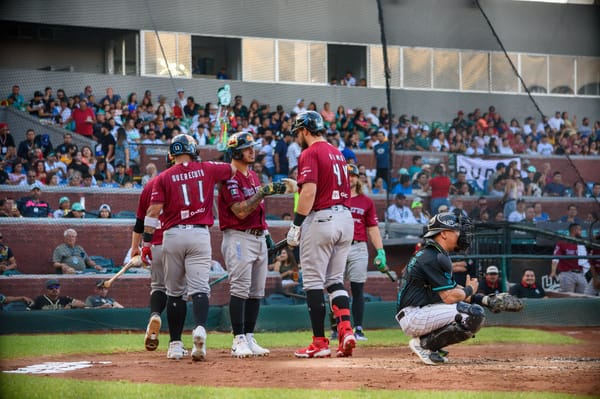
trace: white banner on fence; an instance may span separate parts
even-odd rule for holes
[[[461,155],[457,155],[457,172],[465,172],[467,181],[476,181],[478,185],[482,190],[485,186],[485,182],[491,174],[495,172],[497,163],[503,162],[506,166],[512,161],[516,161],[519,169],[520,169],[520,158],[487,159],[475,158],[468,157]]]

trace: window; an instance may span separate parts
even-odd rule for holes
[[[403,76],[404,87],[417,88],[431,88],[431,67],[432,51],[431,49],[417,48],[403,48],[404,70],[404,78]]]
[[[489,72],[489,68],[488,53],[466,51],[461,53],[462,90],[477,91],[489,91],[489,80],[488,76]]]
[[[600,95],[600,58],[577,57],[577,94],[582,95],[593,95],[597,96]]]
[[[159,32],[157,37],[154,31],[143,31],[142,36],[143,62],[142,67],[142,75],[148,75],[169,76],[169,70],[173,77],[191,77],[191,36],[187,34],[164,32]],[[164,51],[164,56],[161,50],[161,44]]]
[[[385,87],[385,74],[383,54],[382,46],[369,46],[369,58],[370,62],[368,70],[370,86],[375,87]],[[391,77],[390,82],[390,86],[396,88],[401,87],[401,62],[400,55],[402,50],[398,47],[387,47],[388,61]]]
[[[575,80],[574,82],[575,76],[574,70],[575,66],[574,58],[565,56],[549,56],[549,74],[550,92],[556,94],[574,94]]]
[[[518,93],[518,78],[506,57],[504,53],[495,53],[490,53],[491,75],[491,83],[490,81],[491,91],[500,92],[505,92]],[[518,68],[518,55],[513,53],[509,53],[510,59],[515,67]]]
[[[257,39],[245,38],[242,42],[243,80],[256,81],[275,81],[275,41],[270,39]]]
[[[521,54],[521,75],[530,92],[535,93],[547,93],[548,82],[547,73],[548,69],[547,62],[547,56],[541,55],[531,55]]]
[[[322,84],[326,83],[326,45],[323,43],[312,43],[293,41],[280,40],[278,43],[278,61],[279,81],[283,81],[305,83],[315,83]]]
[[[457,90],[460,88],[459,73],[459,55],[457,51],[438,50],[434,50],[433,57],[433,64],[434,74],[433,76],[434,88],[441,89],[452,89]]]

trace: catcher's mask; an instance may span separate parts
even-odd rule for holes
[[[451,230],[460,232],[457,244],[457,250],[461,251],[465,251],[470,247],[472,236],[473,225],[470,218],[462,214],[462,210],[456,209],[452,212],[444,212],[436,215],[430,219],[423,236],[425,238],[433,237],[443,230]]]
[[[242,150],[246,148],[252,147],[256,145],[253,135],[250,133],[243,132],[234,134],[228,139],[227,144],[227,149],[231,155],[232,158],[236,160],[242,160],[243,156]]]

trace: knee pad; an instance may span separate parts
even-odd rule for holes
[[[474,336],[472,332],[467,330],[455,323],[452,323],[421,337],[420,336],[421,346],[424,348],[432,351],[436,351],[445,347],[446,346],[462,342]]]
[[[485,312],[483,308],[479,305],[474,304],[470,304],[463,302],[459,302],[457,305],[457,310],[461,313],[466,314],[468,317],[460,322],[459,325],[466,330],[472,332],[473,334],[477,332],[482,328],[485,317]]]

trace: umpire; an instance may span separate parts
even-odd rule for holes
[[[323,291],[325,287],[329,294],[330,304],[337,322],[339,342],[337,352],[338,357],[351,356],[356,343],[350,320],[349,298],[343,284],[345,266],[353,236],[354,224],[349,208],[350,198],[350,187],[345,159],[338,149],[329,144],[323,136],[325,129],[323,119],[316,111],[299,113],[291,131],[296,134],[303,149],[298,162],[298,184],[300,191],[297,210],[287,235],[287,241],[290,246],[300,246],[300,261],[303,272],[303,287],[307,295],[307,303],[313,331],[313,339],[309,346],[296,351],[294,356],[302,358],[329,357],[331,353],[328,340],[324,332],[324,321],[326,313]]]
[[[272,244],[267,228],[263,197],[274,194],[283,194],[286,190],[285,183],[271,183],[261,188],[260,180],[255,172],[247,167],[255,162],[255,142],[252,133],[236,133],[229,138],[227,145],[232,164],[237,170],[234,176],[221,186],[218,199],[219,226],[223,233],[221,249],[230,279],[230,299],[229,306],[231,323],[234,337],[231,352],[232,357],[267,356],[271,351],[260,346],[256,341],[253,334],[260,307],[260,300],[264,295],[268,263],[268,243]]]
[[[447,212],[438,214],[430,219],[424,236],[425,240],[424,246],[410,260],[403,273],[398,296],[398,312],[396,318],[403,332],[412,338],[409,342],[409,347],[425,364],[434,365],[447,362],[447,352],[443,350],[445,346],[458,343],[472,337],[482,327],[485,317],[484,309],[480,305],[467,303],[478,289],[478,280],[467,275],[465,287],[458,285],[452,275],[452,264],[448,252],[456,250],[466,250],[470,244],[472,225],[469,218]]]

